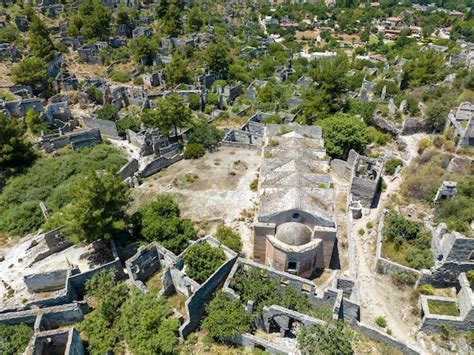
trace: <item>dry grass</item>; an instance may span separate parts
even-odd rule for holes
[[[158,271],[147,280],[146,285],[149,291],[153,293],[157,294],[161,291],[162,287],[162,281],[163,269],[161,269]]]
[[[186,317],[186,313],[187,314],[185,305],[186,299],[185,297],[177,293],[176,293],[171,296],[167,298],[169,304],[174,308],[179,311],[182,315]]]

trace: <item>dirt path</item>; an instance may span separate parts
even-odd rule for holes
[[[406,342],[415,347],[419,347],[413,333],[419,318],[414,316],[411,311],[410,301],[411,293],[396,287],[387,276],[375,273],[375,256],[377,236],[376,226],[389,195],[399,190],[401,182],[400,176],[390,179],[385,178],[386,188],[381,197],[377,208],[364,211],[362,219],[352,221],[352,228],[355,238],[356,271],[360,292],[361,318],[362,322],[373,326],[376,318],[382,315],[387,320],[387,327],[391,329],[393,336]],[[407,165],[417,154],[417,142],[427,135],[421,134],[403,137],[407,145],[406,150],[402,155]],[[361,229],[365,229],[365,233],[362,237],[357,232]],[[366,224],[370,221],[373,226],[369,231]]]

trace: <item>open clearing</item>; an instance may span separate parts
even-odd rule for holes
[[[141,186],[133,190],[135,207],[152,200],[159,194],[171,194],[176,196],[182,213],[182,217],[189,218],[198,223],[203,223],[203,232],[211,233],[218,224],[223,222],[241,234],[244,247],[243,254],[248,258],[251,254],[251,231],[250,226],[253,218],[258,194],[250,189],[250,183],[256,178],[258,169],[260,165],[261,150],[247,150],[222,147],[211,153],[207,153],[203,158],[195,160],[183,160],[171,166],[157,174],[145,180]]]

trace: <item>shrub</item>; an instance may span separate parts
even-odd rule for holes
[[[418,294],[427,295],[434,295],[435,291],[433,286],[429,284],[424,284],[426,285],[422,285],[417,288],[416,291]]]
[[[138,211],[131,217],[134,221],[135,231],[136,236],[144,239],[149,242],[157,241],[165,247],[176,254],[180,254],[188,245],[188,241],[194,238],[196,234],[191,221],[188,219],[180,219],[180,211],[178,206],[168,195],[161,195],[154,201],[150,203],[142,205]]]
[[[205,149],[203,145],[201,144],[193,143],[189,143],[188,145],[187,143],[184,153],[184,158],[187,159],[197,159],[205,155]]]
[[[226,260],[225,255],[223,250],[217,247],[212,246],[206,242],[202,242],[193,245],[187,250],[184,256],[184,259],[186,267],[186,274],[195,280],[199,283],[202,283],[208,279]]]
[[[218,145],[218,143],[222,140],[223,136],[223,132],[215,127],[215,126],[205,122],[197,125],[191,129],[187,135],[188,141],[190,143],[203,145],[205,148],[209,149]]]
[[[92,148],[85,148],[57,156],[39,159],[23,174],[10,178],[0,195],[0,231],[10,235],[22,235],[33,232],[45,222],[38,204],[43,200],[51,213],[57,211],[69,203],[68,190],[75,179],[89,170],[117,170],[127,161],[114,148],[104,145],[99,145]]]
[[[252,325],[252,316],[246,312],[239,300],[231,300],[224,291],[219,290],[211,302],[206,308],[207,315],[202,324],[203,329],[207,331],[209,336],[214,340],[220,342],[228,341],[237,336],[251,331]]]
[[[387,325],[386,319],[382,316],[380,316],[375,319],[375,324],[380,327],[385,328]]]
[[[370,221],[368,221],[366,225],[367,230],[368,229],[372,229],[373,227],[373,223]]]
[[[391,158],[386,161],[384,165],[385,173],[389,175],[393,175],[395,172],[397,167],[403,165],[403,161],[401,159],[395,158]]]
[[[25,324],[11,325],[6,325],[0,324],[0,354],[23,354],[33,334],[33,329]]]
[[[353,354],[351,343],[352,336],[351,332],[344,328],[343,322],[339,322],[336,324],[329,324],[325,326],[321,326],[301,327],[297,337],[298,347],[305,354]]]
[[[238,253],[240,253],[242,249],[242,245],[241,238],[239,234],[240,233],[235,232],[230,228],[223,225],[222,225],[220,226],[219,226],[214,236],[218,240],[223,244],[228,247],[234,251]]]
[[[358,230],[358,234],[361,236],[363,236],[365,234],[365,230],[362,228]]]
[[[420,155],[427,149],[431,147],[432,147],[432,142],[430,138],[427,137],[420,140],[417,145],[418,151],[418,152]]]
[[[86,92],[90,100],[97,104],[102,104],[103,102],[103,95],[100,90],[96,87],[95,86],[91,86],[87,88]]]
[[[396,285],[401,286],[407,285],[411,286],[415,284],[417,279],[416,276],[415,276],[404,271],[396,271],[395,273],[391,275],[392,280]]]
[[[130,81],[130,75],[126,72],[116,70],[112,70],[109,75],[109,78],[114,81],[122,83],[126,83],[126,82]]]
[[[257,191],[258,187],[258,178],[255,178],[250,184],[250,189],[253,191]]]
[[[443,324],[441,329],[441,333],[442,337],[444,340],[448,340],[450,337],[452,328],[451,325],[447,324]]]
[[[106,104],[100,108],[96,111],[97,117],[100,119],[112,121],[116,121],[118,118],[118,113],[119,111],[114,104]]]

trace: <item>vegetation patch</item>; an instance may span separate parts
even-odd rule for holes
[[[232,230],[231,228],[224,225],[220,225],[217,230],[214,236],[217,240],[237,253],[240,253],[242,249],[242,243],[240,234]]]
[[[192,245],[186,252],[184,257],[186,268],[186,274],[199,283],[203,283],[205,281],[225,262],[226,258],[223,250],[217,247],[211,246],[208,242],[203,242]]]
[[[419,269],[424,269],[429,268],[434,265],[431,249],[431,236],[430,232],[423,229],[421,224],[407,219],[394,212],[390,212],[385,216],[383,234],[384,239],[382,247],[382,256],[383,256],[393,261],[412,268]]]
[[[23,354],[30,340],[33,335],[33,329],[25,324],[11,325],[5,325],[1,324],[0,327],[0,354]]]
[[[459,316],[459,310],[455,302],[449,302],[434,300],[428,300],[428,304],[429,310],[431,314],[443,315],[452,316]]]

